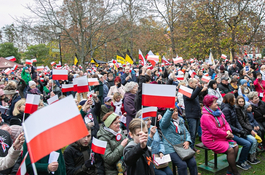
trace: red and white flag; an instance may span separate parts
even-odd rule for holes
[[[74,85],[72,84],[62,84],[62,89],[61,89],[63,93],[67,92],[74,91]]]
[[[32,64],[32,60],[30,60],[26,59],[25,64],[31,65]]]
[[[190,69],[189,74],[191,77],[191,78],[195,78],[194,77],[196,74],[197,73],[193,70],[191,70]]]
[[[43,82],[44,82],[44,78],[40,78],[40,81]]]
[[[184,80],[184,75],[182,74],[180,75],[178,75],[176,76],[177,80],[182,81]]]
[[[92,98],[93,94],[94,94],[94,90],[90,91],[87,95],[87,97]]]
[[[143,107],[142,114],[142,118],[151,117],[156,117],[157,115],[157,107],[145,107],[144,109]]]
[[[40,99],[40,95],[28,94],[26,98],[26,102],[25,109],[24,113],[31,114],[32,114],[36,111],[37,111]]]
[[[170,64],[167,59],[163,56],[162,59],[162,63],[163,63],[168,66],[169,64],[170,66]]]
[[[178,58],[173,58],[173,60],[174,64],[183,63],[183,58],[181,57],[176,57]]]
[[[193,63],[194,61],[194,59],[192,57],[190,60],[190,63]]]
[[[30,60],[33,62],[31,63],[36,62],[37,62],[37,59],[35,58]]]
[[[13,70],[17,70],[18,66],[19,65],[14,65],[12,69]]]
[[[223,54],[221,56],[222,59],[227,59],[227,56]]]
[[[89,90],[88,84],[88,80],[86,76],[81,76],[83,77],[79,77],[77,83],[77,92],[80,93],[88,92]]]
[[[26,165],[25,161],[28,155],[28,152],[27,152],[24,157],[17,172],[16,175],[25,175],[27,172]]]
[[[145,106],[163,107],[168,108],[174,108],[175,104],[176,88],[177,87],[173,85],[147,84],[143,83],[142,88],[142,105]]]
[[[209,74],[207,73],[205,73],[204,76],[209,76]]]
[[[143,61],[141,63],[143,66],[146,65],[146,61],[145,58],[144,58],[142,53],[140,49],[139,50],[139,60]]]
[[[150,55],[154,55],[152,51],[150,50],[145,57],[147,59],[148,56]]]
[[[52,97],[47,100],[47,103],[50,105],[54,103],[59,101],[58,96],[59,95],[56,95]]]
[[[44,66],[37,66],[37,71],[39,71],[39,72],[44,70]]]
[[[157,55],[148,55],[147,59],[152,65],[153,66],[157,65],[155,64],[159,62],[159,56]]]
[[[55,80],[68,80],[68,70],[59,70],[53,69],[53,74],[52,79]]]
[[[103,141],[98,139],[94,137],[93,136],[92,144],[91,148],[93,152],[100,154],[105,154],[106,147],[107,145],[107,141]]]
[[[88,135],[88,131],[81,115],[76,105],[72,96],[68,96],[57,102],[52,105],[47,106],[42,108],[31,115],[22,124],[24,131],[31,162],[34,163],[49,154],[53,151],[57,150],[82,138]]]
[[[97,78],[88,78],[88,85],[91,86],[95,86],[99,85],[99,82]]]
[[[186,96],[190,98],[193,92],[193,89],[186,87],[181,85],[178,92],[181,93]]]
[[[14,56],[11,56],[4,58],[8,60],[10,61],[14,61],[12,62],[16,61],[16,58]]]
[[[77,91],[78,78],[74,78],[73,81],[73,91]]]
[[[116,60],[112,60],[113,64],[117,67],[115,68],[119,68],[119,65]]]
[[[4,72],[4,73],[9,75],[12,71],[10,68],[7,68]]]
[[[205,76],[203,75],[201,79],[201,81],[203,81],[207,83],[211,80],[211,77],[207,76]]]
[[[51,65],[52,66],[56,65],[56,62],[52,62],[50,63]]]

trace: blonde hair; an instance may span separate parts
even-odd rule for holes
[[[130,122],[129,127],[129,131],[133,134],[135,134],[135,130],[141,128],[141,124],[143,129],[145,126],[146,128],[146,124],[142,119],[136,118],[135,118]]]
[[[20,108],[23,104],[24,106],[26,102],[25,98],[23,98],[21,99],[15,103],[14,109],[12,113],[13,113],[13,116],[16,116],[21,112],[17,109]]]
[[[113,100],[115,103],[115,99],[118,97],[120,97],[122,99],[123,98],[120,92],[115,92],[113,96]]]

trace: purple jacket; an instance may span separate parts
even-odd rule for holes
[[[124,104],[124,110],[125,110],[127,114],[126,117],[129,118],[135,118],[135,116],[137,112],[135,106],[135,97],[136,95],[129,92],[126,92],[124,96],[123,102]]]

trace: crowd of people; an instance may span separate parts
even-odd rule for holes
[[[41,98],[38,109],[48,106],[47,100],[57,95],[59,100],[72,94],[89,133],[87,136],[57,151],[59,157],[56,162],[49,162],[50,154],[35,163],[38,174],[51,174],[124,175],[174,175],[167,163],[157,164],[155,157],[169,156],[173,165],[176,166],[179,175],[187,175],[189,170],[190,175],[199,175],[195,155],[185,158],[177,152],[175,146],[180,144],[183,149],[198,152],[195,145],[196,138],[215,153],[223,153],[227,155],[228,167],[226,175],[240,175],[238,168],[246,171],[252,168],[251,165],[260,163],[256,152],[264,152],[265,104],[265,70],[264,59],[240,57],[232,61],[228,60],[216,61],[210,64],[206,62],[195,60],[185,60],[181,63],[167,65],[162,62],[152,66],[144,65],[127,65],[117,68],[112,64],[104,64],[99,67],[89,64],[84,68],[64,66],[56,69],[68,69],[68,80],[52,80],[53,70],[46,69],[39,71],[33,65],[27,65],[6,75],[2,70],[0,74],[0,103],[1,107],[0,128],[0,142],[2,149],[0,149],[0,174],[16,174],[21,163],[28,151],[23,132],[22,124],[30,115],[24,113],[27,94],[39,94]],[[152,84],[163,84],[175,86],[176,90],[174,108],[157,107],[157,117],[142,117],[142,87],[143,83]],[[98,79],[99,85],[89,86],[89,92],[78,93],[73,91],[67,92],[62,92],[62,84],[73,84],[74,78],[83,77]],[[93,137],[108,143],[104,154],[99,154],[92,152],[91,147]],[[27,173],[34,174],[32,165],[29,155],[25,160]],[[178,91],[182,85],[192,90],[191,96],[185,95]],[[243,147],[239,153],[239,146]],[[207,81],[204,77],[210,77]],[[179,77],[183,77],[180,81]]]

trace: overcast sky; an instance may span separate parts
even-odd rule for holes
[[[30,11],[24,7],[22,6],[26,6],[28,4],[34,4],[34,0],[1,0],[0,5],[0,28],[8,24],[9,25],[13,23],[14,23],[14,19],[11,17],[19,17],[23,16],[30,15]]]

